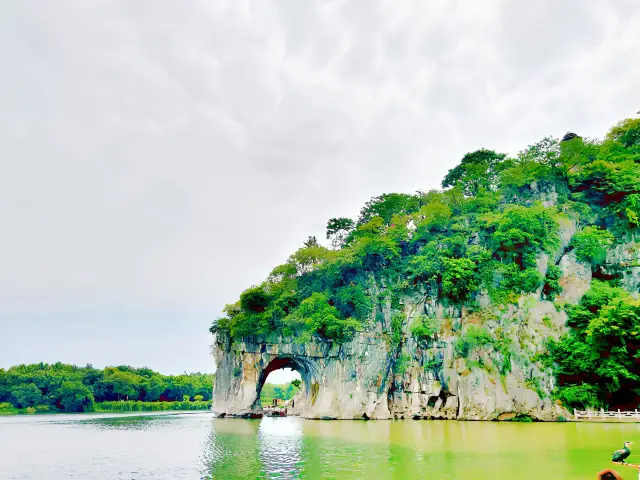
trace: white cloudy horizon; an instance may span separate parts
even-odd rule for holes
[[[0,216],[0,368],[21,363],[62,361],[77,364],[146,366],[165,373],[211,370],[209,324],[248,286],[258,283],[310,235],[323,239],[328,217],[353,216],[370,197],[386,192],[437,189],[443,176],[465,153],[482,147],[512,154],[543,137],[573,131],[586,137],[602,137],[614,123],[631,116],[640,108],[640,34],[640,5],[633,0],[580,2],[562,1],[370,1],[220,0],[215,2],[28,0],[0,5],[0,157],[2,161]]]

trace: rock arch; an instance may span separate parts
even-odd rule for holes
[[[312,374],[313,366],[308,360],[290,356],[276,356],[259,372],[256,387],[256,399],[252,407],[253,412],[257,414],[261,411],[260,398],[261,392],[268,375],[273,371],[285,368],[289,368],[298,372],[302,378],[304,397],[309,396],[312,383]]]
[[[540,398],[539,394],[525,385],[529,366],[512,362],[510,372],[500,379],[484,368],[468,366],[465,359],[456,357],[455,351],[456,335],[442,338],[427,345],[419,342],[409,334],[408,322],[400,344],[394,344],[378,323],[368,331],[357,333],[351,341],[341,344],[316,337],[302,344],[297,338],[274,335],[267,337],[246,337],[232,340],[227,332],[217,332],[214,339],[213,352],[217,366],[212,409],[218,416],[249,417],[261,416],[263,412],[258,397],[268,374],[278,368],[291,367],[300,373],[304,383],[302,398],[296,398],[294,414],[313,419],[437,419],[500,420],[512,414],[528,415],[536,419],[546,420],[571,415],[547,396]],[[486,362],[500,361],[499,353],[477,349],[472,359],[481,358]],[[538,307],[537,315],[558,316],[552,302],[543,302]],[[553,389],[553,378],[549,372],[539,372],[538,377],[546,392]]]
[[[304,385],[302,398],[296,401],[296,413],[307,418],[335,419],[390,418],[388,403],[388,389],[389,369],[386,344],[370,335],[360,335],[354,341],[341,345],[317,339],[303,344],[296,342],[294,338],[281,337],[259,338],[245,338],[240,342],[231,340],[227,335],[218,333],[215,339],[213,350],[217,367],[214,391],[213,412],[220,416],[253,417],[263,414],[258,398],[269,372],[282,368],[292,368],[300,373]]]

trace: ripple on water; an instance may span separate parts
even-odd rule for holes
[[[0,478],[61,480],[76,477],[84,480],[103,479],[299,479],[372,479],[417,478],[444,479],[517,478],[521,480],[552,478],[575,480],[593,477],[597,471],[610,466],[610,453],[628,439],[635,440],[639,426],[632,424],[510,424],[483,422],[432,422],[428,421],[340,422],[307,421],[296,418],[265,418],[261,420],[215,419],[207,413],[190,415],[67,416],[0,418]]]

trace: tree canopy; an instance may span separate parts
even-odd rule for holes
[[[185,394],[192,398],[199,394],[205,401],[212,398],[213,375],[196,373],[173,376],[162,375],[147,368],[135,368],[127,366],[109,367],[101,370],[88,365],[84,367],[59,363],[53,364],[38,364],[14,366],[6,370],[0,368],[0,403],[9,402],[16,408],[39,407],[62,410],[70,412],[85,411],[92,411],[96,402],[123,400],[158,401],[182,401]]]

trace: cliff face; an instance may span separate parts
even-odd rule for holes
[[[550,420],[565,412],[550,400],[549,393],[554,387],[553,376],[530,362],[531,357],[542,350],[544,338],[558,335],[564,328],[564,315],[557,312],[551,302],[531,302],[519,308],[513,308],[491,322],[493,329],[506,328],[516,348],[511,360],[511,371],[502,375],[494,369],[502,360],[499,353],[478,348],[466,359],[456,357],[455,348],[456,336],[451,334],[429,344],[420,344],[405,331],[403,342],[394,350],[379,328],[375,331],[359,334],[350,342],[340,345],[318,340],[302,344],[297,344],[295,338],[275,337],[233,342],[223,336],[218,336],[215,345],[217,369],[213,411],[219,415],[236,416],[250,416],[262,413],[257,398],[268,373],[278,368],[289,367],[300,372],[305,386],[294,411],[303,417],[323,419],[358,419],[425,418],[489,420],[524,414],[540,419]],[[473,324],[479,320],[477,316],[464,314],[452,320],[459,325]],[[424,304],[416,303],[408,307],[413,313],[424,308]]]
[[[247,417],[262,414],[259,397],[262,386],[271,370],[287,367],[297,370],[303,379],[304,389],[296,398],[293,413],[306,418],[323,419],[410,419],[510,420],[517,416],[527,416],[539,420],[553,420],[571,415],[551,395],[556,385],[553,371],[543,359],[548,355],[545,344],[547,339],[557,339],[567,332],[564,304],[577,304],[592,285],[592,267],[579,261],[569,245],[576,231],[575,223],[567,221],[560,228],[561,245],[554,254],[541,253],[538,259],[538,272],[544,277],[551,265],[557,265],[561,275],[558,282],[561,290],[553,301],[544,300],[542,288],[507,305],[496,305],[483,293],[477,299],[478,308],[471,311],[459,306],[447,306],[420,295],[402,298],[402,309],[393,309],[380,288],[377,297],[379,301],[368,329],[342,344],[315,337],[303,343],[298,338],[275,335],[260,337],[246,337],[239,341],[222,332],[216,335],[214,347],[217,370],[212,411],[219,415]],[[610,248],[600,275],[618,274],[625,289],[637,297],[640,289],[640,247],[633,239]],[[417,314],[441,320],[440,333],[428,341],[413,337],[410,327]],[[464,343],[475,327],[480,327],[494,339],[493,343],[476,343],[465,349]],[[403,318],[394,339],[393,315]]]
[[[217,334],[214,346],[217,369],[213,409],[218,415],[247,416],[260,415],[259,394],[267,375],[277,368],[290,367],[300,372],[304,385],[302,394],[298,396],[294,411],[303,417],[321,419],[363,419],[417,418],[479,420],[510,419],[518,415],[527,415],[539,420],[552,420],[569,414],[550,398],[555,385],[553,374],[538,360],[545,355],[545,338],[557,338],[565,332],[566,315],[558,305],[578,302],[591,283],[591,268],[577,261],[573,252],[555,257],[541,256],[539,264],[542,275],[551,261],[556,261],[562,273],[559,283],[563,290],[554,302],[541,300],[541,292],[521,297],[516,305],[501,307],[493,306],[488,298],[479,298],[482,309],[471,312],[459,307],[446,307],[419,297],[405,298],[400,341],[394,344],[387,332],[392,329],[392,311],[389,305],[381,305],[379,319],[369,331],[358,334],[352,341],[342,344],[316,339],[299,344],[294,337],[275,336],[246,338],[239,342],[222,333]],[[460,354],[460,343],[470,329],[480,325],[508,346],[508,356],[493,345],[474,349],[465,356]],[[426,341],[415,340],[409,329],[412,319],[420,313],[445,322],[437,339]],[[567,225],[563,244],[567,244],[574,227]]]
[[[213,408],[219,415],[260,415],[259,393],[271,370],[289,366],[301,372],[305,387],[293,410],[309,418],[423,418],[506,419],[526,415],[540,420],[569,415],[560,402],[579,408],[638,405],[640,386],[638,359],[640,348],[640,250],[638,240],[640,229],[640,119],[627,119],[614,126],[603,141],[586,141],[573,134],[560,140],[548,137],[511,157],[484,148],[467,154],[444,178],[442,191],[382,194],[367,201],[356,220],[341,217],[328,220],[326,234],[332,248],[322,246],[312,236],[282,264],[275,267],[264,281],[245,290],[211,326],[218,369]]]

